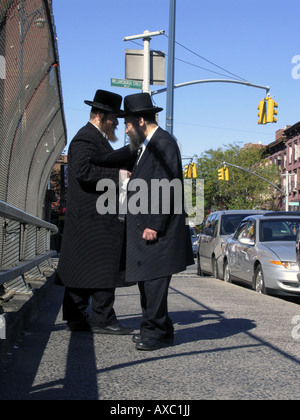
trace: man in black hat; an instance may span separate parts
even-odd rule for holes
[[[128,188],[128,209],[126,217],[127,240],[126,253],[126,281],[137,281],[141,297],[142,317],[139,334],[132,336],[137,349],[149,351],[172,344],[174,336],[173,324],[168,314],[168,306],[167,302],[168,290],[172,274],[185,270],[186,266],[194,263],[189,231],[186,221],[184,206],[182,165],[180,152],[176,141],[169,133],[158,127],[155,118],[155,114],[163,109],[153,106],[151,98],[148,92],[126,96],[124,100],[124,114],[127,133],[132,149],[141,148],[141,153],[132,172]],[[132,206],[137,201],[135,196],[140,185],[139,200],[143,202],[142,211],[137,211]],[[157,182],[161,182],[161,186],[165,185],[168,190],[166,194],[156,188]],[[164,208],[163,200],[167,197],[167,204]]]
[[[113,306],[115,298],[115,287],[119,285],[120,275],[120,264],[124,233],[124,224],[118,218],[118,214],[98,214],[96,206],[96,202],[100,194],[95,187],[100,179],[112,179],[117,187],[119,183],[120,169],[124,178],[129,177],[130,162],[118,162],[112,167],[103,167],[92,160],[111,153],[113,149],[109,142],[116,140],[115,131],[118,124],[117,116],[120,114],[121,96],[104,90],[97,90],[93,101],[85,101],[91,108],[90,119],[86,126],[80,129],[71,142],[68,154],[68,193],[66,211],[66,217],[57,274],[65,288],[65,293],[63,303],[63,319],[67,321],[67,329],[72,331],[83,330],[91,330],[95,333],[108,334],[129,334],[133,329],[121,325],[117,320]],[[91,297],[91,317],[89,321],[86,311]]]

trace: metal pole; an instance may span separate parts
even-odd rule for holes
[[[210,83],[229,83],[240,84],[245,85],[251,87],[258,88],[266,90],[266,94],[270,91],[270,87],[268,86],[262,86],[250,83],[251,82],[244,82],[235,80],[225,79],[205,79],[201,80],[198,80],[181,83],[174,86],[174,89],[191,85],[195,84]],[[152,96],[153,95],[165,92],[169,89],[167,88],[163,88],[152,92]]]
[[[143,37],[144,45],[144,59],[143,80],[143,89],[142,87],[143,92],[151,93],[150,88],[150,43],[151,37],[150,39],[149,35],[144,38]],[[150,33],[147,29],[144,33],[146,35]]]
[[[245,168],[232,164],[228,163],[224,161],[223,160],[223,165],[225,166],[229,166],[237,168],[253,175],[263,180],[271,185],[285,195],[286,195],[286,192],[285,192],[274,184],[268,180],[261,176]]]
[[[172,136],[173,132],[173,118],[174,96],[174,68],[175,46],[175,32],[176,4],[176,0],[170,0],[169,15],[169,32],[168,55],[168,61],[167,84],[167,91],[166,114],[166,129]]]
[[[289,180],[288,176],[289,176],[287,169],[286,172],[286,178],[285,195],[285,201],[286,199],[285,206],[285,210],[288,211],[289,211],[289,184],[288,180]]]

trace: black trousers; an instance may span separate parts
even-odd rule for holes
[[[117,320],[113,307],[115,299],[115,288],[99,289],[68,288],[67,288],[65,288],[63,303],[63,319],[67,321],[76,321],[82,319],[85,315],[91,299],[91,314],[90,321],[91,327],[105,327],[114,324]]]
[[[142,318],[140,328],[140,332],[143,337],[159,339],[168,338],[173,338],[174,332],[173,324],[168,314],[168,305],[167,301],[169,284],[171,280],[171,276],[150,280],[138,282],[138,286],[140,291],[142,314]]]

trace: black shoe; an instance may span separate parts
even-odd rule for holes
[[[141,335],[139,332],[138,334],[134,334],[132,337],[132,341],[135,343],[139,343],[137,342],[141,341]]]
[[[66,330],[69,331],[91,331],[91,329],[90,325],[88,321],[88,317],[85,317],[77,321],[68,321],[66,326]]]
[[[151,351],[170,346],[174,343],[172,339],[161,339],[147,338],[143,338],[138,342],[136,344],[136,349],[138,350]]]
[[[117,323],[104,327],[92,327],[91,330],[94,333],[99,334],[103,334],[122,335],[126,335],[130,334],[133,330],[133,328],[122,325],[120,325],[117,321]]]
[[[135,343],[137,343],[141,341],[142,339],[142,337],[140,333],[139,333],[132,335],[132,341]],[[168,343],[173,344],[174,338],[173,334],[171,335],[169,337],[169,335],[165,338],[159,340],[162,340],[164,342]]]

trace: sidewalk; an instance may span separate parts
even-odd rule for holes
[[[291,320],[300,313],[300,305],[273,297],[260,295],[248,289],[208,277],[196,276],[196,265],[187,271],[172,278],[169,299],[169,311],[175,327],[175,342],[174,346],[151,352],[137,351],[129,336],[93,335],[89,333],[68,333],[61,317],[62,287],[53,286],[41,305],[39,315],[19,339],[9,355],[0,380],[0,399],[59,400],[79,399],[88,400],[163,400],[170,404],[171,400],[230,399],[300,399],[299,379],[300,341],[292,337],[294,325]],[[120,321],[131,325],[138,331],[140,318],[139,294],[137,286],[118,289],[115,308]]]

